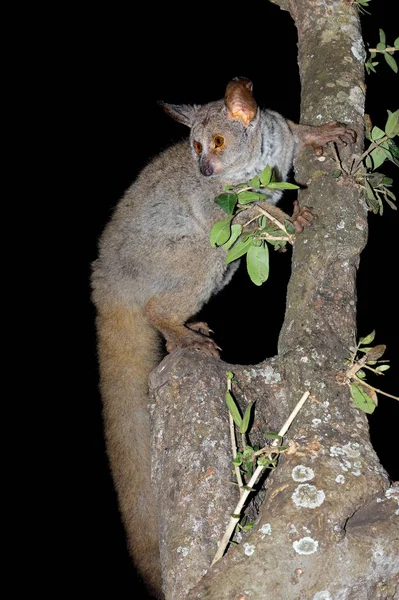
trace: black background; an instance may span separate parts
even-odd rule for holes
[[[76,14],[71,30],[71,59],[68,65],[72,83],[69,93],[80,123],[77,144],[81,157],[84,195],[77,209],[84,227],[84,330],[80,332],[88,394],[70,405],[70,418],[79,422],[79,435],[76,440],[77,460],[72,464],[73,500],[77,518],[76,537],[77,547],[69,572],[69,579],[79,573],[79,585],[88,591],[111,593],[113,598],[126,598],[139,589],[128,558],[105,453],[103,440],[95,342],[94,309],[90,301],[89,278],[90,264],[96,257],[97,240],[117,201],[150,157],[188,134],[186,129],[169,118],[157,104],[158,99],[173,103],[202,103],[222,98],[227,81],[238,75],[253,79],[255,98],[261,106],[276,110],[288,118],[299,121],[300,91],[296,57],[296,30],[289,14],[266,2],[250,12],[227,6],[217,14],[211,6],[190,5],[190,14],[154,5],[139,10],[96,7],[90,14]],[[222,358],[230,362],[255,363],[276,353],[277,337],[283,320],[286,286],[290,271],[290,255],[273,253],[270,278],[261,289],[255,289],[242,268],[225,291],[211,301],[203,313],[224,352]],[[358,335],[377,330],[376,343],[386,343],[392,368],[379,386],[397,396],[399,389],[399,358],[397,348],[397,246],[398,216],[387,206],[383,217],[369,215],[369,243],[362,254],[358,280]],[[395,445],[399,411],[397,402],[380,395],[380,405],[370,420],[372,439],[383,464],[393,479],[399,479]],[[387,109],[396,110],[399,95],[392,96],[399,77],[380,59],[378,73],[367,77],[367,110],[374,123],[384,127]],[[364,39],[374,46],[378,41],[378,27],[384,28],[389,43],[397,36],[389,0],[370,3],[371,15],[362,17]],[[385,173],[399,179],[394,167],[384,165]],[[263,322],[258,316],[263,313],[268,316]]]

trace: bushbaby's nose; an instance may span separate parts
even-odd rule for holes
[[[200,169],[201,173],[205,176],[211,176],[214,172],[214,168],[211,163],[210,163],[206,161],[202,161],[200,165]]]

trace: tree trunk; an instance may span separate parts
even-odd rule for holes
[[[296,181],[305,187],[300,193],[299,202],[312,207],[318,218],[313,226],[295,240],[284,324],[280,335],[278,356],[253,367],[226,364],[193,351],[179,350],[166,358],[152,375],[153,407],[153,482],[159,493],[162,562],[166,599],[249,600],[272,599],[303,600],[399,598],[399,532],[397,512],[399,489],[392,486],[371,445],[366,416],[352,405],[348,386],[338,384],[335,374],[343,369],[356,335],[356,276],[360,254],[367,240],[367,212],[360,190],[351,178],[335,178],[328,175],[336,168],[331,148],[325,152],[326,160],[320,161],[309,148],[296,157]],[[348,124],[359,133],[355,152],[360,155],[363,145],[364,81],[363,61],[365,56],[356,7],[346,0],[285,0],[276,3],[290,11],[298,29],[300,74],[302,83],[301,122],[315,125],[337,120]],[[210,568],[214,554],[239,496],[233,478],[228,412],[224,399],[227,369],[233,372],[238,383],[233,389],[243,410],[249,401],[256,401],[251,441],[264,445],[264,432],[278,431],[303,393],[309,389],[310,395],[283,442],[293,441],[293,452],[281,455],[278,466],[267,479],[258,502],[258,518],[252,530],[243,536],[240,545],[230,546],[224,557]],[[348,165],[353,157],[340,148],[340,158]]]

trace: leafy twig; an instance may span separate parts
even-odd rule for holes
[[[225,532],[221,540],[211,566],[213,566],[223,555],[233,533],[235,528],[241,517],[241,512],[248,497],[265,468],[263,465],[259,465],[256,469],[240,497],[240,498],[235,508]],[[311,392],[306,391],[303,395],[278,433],[279,438],[283,437],[287,431]],[[277,446],[280,440],[276,439],[272,442],[272,446]]]

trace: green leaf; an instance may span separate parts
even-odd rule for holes
[[[386,54],[385,52],[384,57],[387,63],[396,74],[398,71],[398,66],[394,57],[387,53]]]
[[[380,42],[384,44],[386,44],[386,37],[385,32],[381,29],[379,29],[379,34]]]
[[[386,124],[385,129],[385,133],[390,137],[394,137],[395,135],[399,135],[399,109],[394,112],[389,114]]]
[[[366,376],[365,372],[360,369],[356,372],[356,376],[361,379],[364,379]]]
[[[270,166],[268,165],[266,165],[266,166],[263,170],[260,175],[260,180],[263,186],[267,186],[270,183],[272,175],[272,171]]]
[[[389,156],[387,156],[387,152],[384,148],[380,147],[376,147],[370,154],[371,157],[373,162],[373,168],[374,170],[378,168]]]
[[[254,176],[249,182],[249,186],[250,186],[255,189],[259,189],[260,187],[260,179],[258,176]]]
[[[387,146],[389,150],[394,157],[399,158],[399,148],[392,139],[389,139],[387,142]]]
[[[247,407],[242,420],[242,424],[240,428],[239,429],[239,433],[243,434],[247,432],[251,415],[251,412],[253,404],[254,403],[250,402]]]
[[[394,43],[394,47],[398,49],[399,49],[399,37],[395,39]]]
[[[360,337],[359,344],[361,345],[365,345],[369,344],[374,340],[375,336],[375,330],[374,330],[369,334],[361,338]]]
[[[224,245],[230,237],[231,233],[231,221],[232,217],[218,222],[212,227],[210,234],[210,242],[212,247]]]
[[[397,208],[395,204],[385,196],[385,200],[387,203],[387,204],[392,208],[390,209],[397,210]]]
[[[383,137],[384,137],[385,134],[386,133],[379,128],[380,127],[374,126],[371,132],[370,138],[371,136],[372,141],[377,141]]]
[[[390,365],[384,364],[382,365],[380,365],[376,367],[376,370],[381,372],[384,371],[388,370],[390,367]]]
[[[237,457],[232,461],[233,466],[241,466],[242,464],[242,459]]]
[[[376,407],[375,403],[366,391],[365,392],[366,388],[362,387],[357,383],[350,383],[350,392],[355,406],[361,410],[368,414],[372,414]]]
[[[383,52],[386,48],[386,44],[381,42],[379,42],[376,47],[380,52]]]
[[[373,167],[373,165],[371,157],[368,155],[367,154],[365,161],[367,169],[372,169]]]
[[[237,426],[237,427],[241,427],[242,423],[242,420],[240,412],[230,392],[226,390],[225,397],[226,403],[228,407],[229,411],[232,416],[233,420]]]
[[[246,191],[244,192],[238,193],[238,202],[243,205],[259,200],[265,199],[265,198],[264,194],[259,193],[255,192]]]
[[[296,234],[297,232],[294,225],[293,224],[290,220],[286,219],[284,221],[284,226],[288,234]]]
[[[230,263],[244,255],[249,249],[252,245],[252,237],[248,237],[245,241],[238,241],[234,246],[228,253],[226,257],[226,264]]]
[[[267,439],[277,439],[281,440],[283,439],[282,436],[276,433],[270,432],[268,432],[263,436]]]
[[[265,186],[269,189],[299,189],[299,186],[288,182],[272,182]]]
[[[227,249],[226,250],[230,249],[230,248],[238,238],[240,235],[242,231],[242,226],[239,224],[233,224],[231,228],[231,236],[227,242],[223,244],[223,248]]]
[[[252,522],[247,524],[243,526],[242,525],[242,530],[244,531],[248,531],[252,529],[254,525],[255,521]]]
[[[330,173],[330,177],[331,176],[335,178],[339,178],[340,177],[342,173],[341,170],[338,169],[333,171]]]
[[[232,215],[234,211],[237,201],[237,193],[223,193],[215,198],[215,203],[219,205],[224,212],[230,215]]]
[[[366,194],[367,198],[367,202],[370,207],[375,214],[378,212],[379,205],[375,195],[372,187],[369,182],[365,179]]]
[[[264,243],[260,246],[256,246],[252,245],[247,252],[247,270],[252,281],[255,285],[259,286],[268,279],[269,273],[269,252],[267,244]]]
[[[388,177],[384,176],[382,182],[384,186],[391,186],[393,182],[393,179]]]

